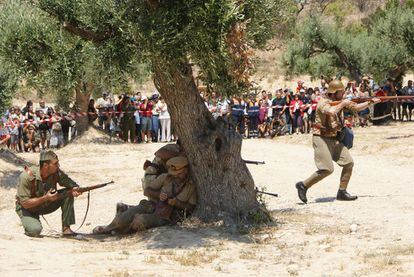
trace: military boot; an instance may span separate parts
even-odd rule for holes
[[[359,197],[351,195],[345,190],[338,190],[337,196],[337,200],[344,201],[352,201],[357,199]]]
[[[306,187],[305,186],[303,182],[298,182],[297,184],[296,182],[296,187],[298,191],[298,196],[302,202],[306,204],[307,203],[307,199],[306,194],[308,188]]]

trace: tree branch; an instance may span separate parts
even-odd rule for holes
[[[78,22],[65,20],[65,16],[55,11],[44,7],[38,4],[38,8],[42,10],[58,20],[66,31],[83,39],[96,43],[100,43],[115,36],[117,30],[113,29],[103,32],[96,32],[83,27],[80,27]]]
[[[86,40],[91,41],[95,43],[100,43],[115,36],[116,31],[112,30],[104,32],[95,32],[87,29],[81,28],[75,23],[67,21],[61,21],[62,24],[65,30],[69,32]]]

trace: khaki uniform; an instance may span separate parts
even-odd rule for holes
[[[136,227],[138,224],[139,228],[133,229],[136,231],[143,230],[160,226],[165,225],[171,222],[169,219],[164,219],[160,217],[155,213],[157,208],[158,199],[151,199],[150,201],[146,200],[141,200],[139,205],[131,206],[126,210],[121,213],[117,214],[113,221],[109,225],[98,227],[97,232],[110,233],[108,232],[115,231],[119,233],[129,232],[131,224],[134,220]],[[160,175],[155,179],[147,184],[146,188],[149,188],[163,192],[167,194],[170,199],[174,196],[173,190],[174,186],[174,177],[166,173]],[[196,205],[196,190],[191,181],[186,180],[183,189],[174,197],[182,202],[188,202],[189,204]],[[174,221],[178,215],[179,211],[178,209],[174,208],[172,221]]]
[[[74,198],[70,196],[51,203],[46,203],[35,209],[35,211],[30,212],[22,207],[20,203],[25,201],[31,198],[40,197],[46,194],[51,188],[56,189],[57,183],[62,186],[68,188],[72,188],[78,185],[63,172],[59,171],[54,175],[49,176],[44,184],[41,178],[39,165],[28,168],[34,174],[31,177],[26,171],[22,172],[19,178],[19,182],[17,187],[16,202],[16,212],[20,218],[26,234],[30,236],[39,236],[42,230],[42,226],[38,215],[48,214],[54,212],[60,207],[62,211],[62,227],[66,227],[75,223],[75,217],[73,203],[74,205]],[[34,179],[34,189],[32,186]]]
[[[340,189],[346,189],[352,174],[353,160],[347,148],[340,142],[336,138],[337,134],[343,127],[342,121],[343,116],[342,111],[338,114],[334,115],[329,114],[330,104],[331,100],[323,97],[319,102],[317,107],[316,114],[315,123],[313,131],[313,138],[314,158],[316,166],[318,170],[302,183],[308,188],[331,174],[334,170],[333,160],[334,161],[343,168],[341,176],[340,185]]]
[[[196,186],[188,179],[183,182],[185,183],[179,184],[176,182],[174,177],[169,174],[162,174],[149,185],[153,188],[160,188],[161,192],[163,192],[167,194],[170,199],[174,197],[181,202],[187,203],[192,205],[196,205],[197,201]],[[171,217],[167,219],[163,218],[158,212],[159,203],[155,206],[155,210],[153,213],[143,214],[136,214],[131,225],[132,229],[135,231],[140,231],[165,225],[171,222],[178,221],[180,216],[183,211],[176,207],[174,207]],[[174,193],[174,190],[182,185],[183,186],[179,193]],[[163,202],[164,205],[169,205],[167,204]]]

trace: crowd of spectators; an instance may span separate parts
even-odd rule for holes
[[[20,152],[37,152],[44,149],[51,148],[59,148],[63,146],[76,136],[77,132],[76,127],[76,114],[63,112],[57,107],[48,107],[43,100],[39,101],[39,105],[35,108],[33,103],[30,99],[23,108],[16,106],[11,107],[1,116],[0,127],[0,146],[4,145],[13,151]]]
[[[310,133],[315,122],[316,105],[327,91],[326,81],[322,80],[319,87],[308,87],[300,80],[296,88],[279,88],[273,92],[264,90],[259,93],[225,98],[214,92],[210,94],[204,91],[199,92],[206,106],[214,118],[222,117],[229,124],[229,128],[236,130],[244,138],[261,138],[297,134]],[[177,139],[174,133],[167,105],[162,97],[156,92],[149,97],[139,91],[131,96],[124,94],[115,99],[105,91],[101,97],[96,100],[90,99],[87,114],[90,124],[95,124],[110,134],[131,143],[171,142]],[[21,109],[17,107],[12,107],[4,114],[0,128],[0,144],[6,145],[13,151],[31,151],[35,152],[43,149],[63,146],[76,135],[76,118],[80,114],[62,112],[57,108],[47,107],[44,101],[40,101],[38,107],[34,109],[32,101],[28,101],[26,106]],[[359,126],[364,127],[370,123],[379,124],[390,119],[412,121],[413,101],[401,102],[395,100],[378,104],[355,115],[349,111],[344,112],[344,123],[353,127]],[[408,85],[404,87],[397,85],[391,80],[383,81],[380,86],[375,84],[371,78],[365,77],[359,85],[353,81],[347,82],[346,91],[344,97],[348,99],[378,96],[409,95],[414,97],[414,89],[412,80],[408,81]]]

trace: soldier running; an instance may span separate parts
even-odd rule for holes
[[[356,200],[357,196],[350,195],[346,190],[351,177],[354,164],[353,160],[347,147],[344,146],[343,143],[337,140],[337,135],[343,126],[343,109],[346,108],[355,112],[363,110],[368,107],[370,102],[366,102],[357,104],[347,99],[343,99],[345,88],[341,81],[337,80],[330,81],[326,97],[321,99],[317,105],[316,116],[316,121],[313,127],[313,137],[314,159],[318,170],[305,180],[297,183],[296,187],[298,191],[298,196],[302,202],[307,203],[306,193],[309,188],[329,175],[333,173],[334,169],[333,160],[342,168],[339,189],[337,195],[337,200],[349,201]],[[333,106],[329,105],[334,101],[340,101],[339,105]],[[372,101],[376,103],[382,100],[373,97]]]

